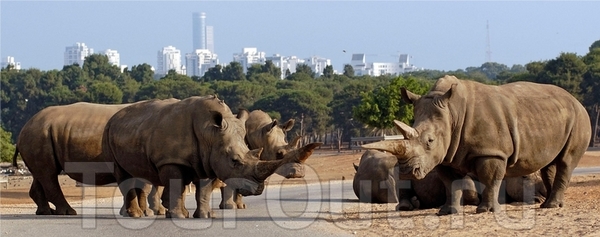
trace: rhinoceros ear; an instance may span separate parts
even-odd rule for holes
[[[293,119],[289,119],[287,122],[281,125],[282,130],[286,132],[291,130],[293,127],[295,123],[295,120]]]
[[[249,150],[247,154],[252,157],[255,158],[256,158],[260,159],[261,153],[262,155],[263,148],[257,148],[259,149]]]
[[[358,168],[359,166],[354,163],[353,162],[353,166],[356,172],[357,170],[358,172]]]
[[[278,123],[276,119],[273,119],[273,121],[271,123],[264,126],[263,125],[262,131],[263,129],[262,133],[265,134],[269,133],[272,129],[278,125]]]
[[[406,139],[409,139],[414,138],[419,136],[418,132],[415,129],[408,125],[400,121],[396,120],[394,120],[394,123],[396,127],[403,135]]]
[[[406,88],[402,87],[401,90],[401,96],[402,98],[406,103],[413,104],[419,99],[420,99],[421,96],[413,93],[407,90]]]
[[[243,108],[240,108],[238,109],[239,111],[237,115],[237,118],[243,121],[244,122],[248,119],[249,115],[249,114],[248,110],[247,110]]]
[[[386,140],[382,141],[376,142],[361,145],[361,148],[368,149],[384,151],[389,152],[394,155],[398,157],[401,157],[405,155],[406,151],[406,141],[408,140]]]
[[[222,128],[223,126],[223,116],[220,112],[216,111],[210,111],[212,116],[213,126],[214,126],[218,128]]]
[[[459,84],[454,83],[456,84],[452,84],[449,90],[442,95],[435,98],[434,100],[434,104],[439,107],[443,108],[447,107],[448,104],[450,99],[451,98],[453,93],[455,93],[457,85]]]

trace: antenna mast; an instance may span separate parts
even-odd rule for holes
[[[486,62],[491,62],[491,53],[492,55],[490,43],[489,24],[489,21],[486,21]]]

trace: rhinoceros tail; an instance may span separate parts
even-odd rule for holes
[[[12,165],[13,167],[17,167],[18,169],[17,158],[19,152],[18,147],[15,147],[15,150],[12,161]]]

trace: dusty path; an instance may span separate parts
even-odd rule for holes
[[[484,234],[488,236],[511,236],[518,235],[537,236],[541,235],[556,236],[600,236],[600,174],[573,176],[571,184],[565,195],[566,202],[565,207],[557,209],[540,209],[539,204],[533,205],[502,205],[505,211],[498,213],[475,214],[475,206],[466,206],[461,214],[457,215],[439,217],[435,215],[438,209],[430,209],[407,212],[394,212],[395,204],[364,204],[352,203],[344,208],[344,212],[333,214],[329,221],[335,223],[337,227],[344,226],[347,233],[359,236],[387,236],[391,235],[412,236],[463,236],[467,234]],[[284,183],[323,182],[331,180],[352,180],[355,173],[351,163],[358,163],[361,153],[353,153],[348,151],[339,153],[333,151],[319,150],[306,162],[308,166],[314,170],[318,177],[305,180],[285,180]],[[35,205],[28,195],[31,177],[19,177],[21,180],[11,180],[8,189],[0,189],[0,210],[14,206]],[[66,176],[60,176],[61,185],[69,202],[74,203],[82,202],[82,187],[75,187],[75,182]],[[600,166],[600,151],[588,151],[580,163],[579,167]],[[96,197],[106,197],[121,196],[115,187],[98,187]]]

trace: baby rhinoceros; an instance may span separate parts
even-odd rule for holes
[[[444,185],[435,172],[429,173],[424,179],[420,180],[399,179],[398,172],[397,158],[391,154],[373,150],[369,150],[362,154],[358,167],[355,164],[356,174],[353,181],[353,190],[361,202],[378,203],[398,203],[396,210],[404,211],[408,210],[430,208],[438,207],[444,204],[446,200]],[[469,175],[462,180],[463,191],[463,203],[467,205],[477,205],[479,200],[475,184]]]

